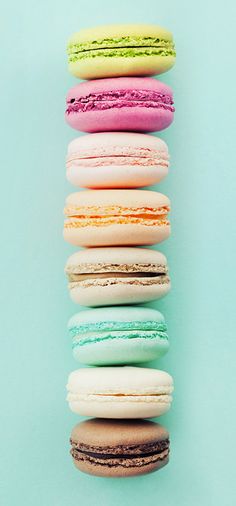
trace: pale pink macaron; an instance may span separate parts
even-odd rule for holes
[[[152,245],[167,239],[170,234],[170,224],[168,218],[168,213],[170,209],[170,201],[165,195],[153,191],[141,190],[90,190],[78,192],[70,194],[66,200],[65,212],[64,235],[65,240],[76,246],[88,247],[105,246],[146,245]]]
[[[86,135],[77,138],[70,142],[66,161],[67,175],[68,181],[74,185],[86,188],[137,188],[157,184],[168,174],[169,160],[168,147],[164,141],[157,137],[146,134],[126,132],[105,132]]]
[[[166,128],[172,123],[174,115],[173,96],[171,88],[165,84],[153,78],[145,77],[117,77],[119,78],[100,79],[83,82],[70,89],[67,96],[67,104],[65,116],[66,120],[71,127],[84,132],[117,131],[131,131],[150,132],[162,130]]]
[[[145,303],[165,296],[169,291],[171,286],[166,257],[160,252],[152,249],[131,247],[104,247],[86,249],[76,252],[68,258],[65,268],[65,272],[68,278],[70,295],[74,302],[83,306],[111,306],[123,304]]]

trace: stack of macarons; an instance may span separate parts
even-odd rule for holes
[[[73,128],[87,134],[76,138],[69,143],[66,163],[67,179],[72,185],[83,190],[72,192],[66,199],[65,208],[64,237],[67,242],[81,249],[70,256],[65,267],[71,299],[82,307],[68,322],[74,358],[84,366],[70,373],[67,386],[69,407],[77,414],[92,418],[75,425],[71,435],[71,453],[75,466],[82,471],[99,476],[133,476],[147,473],[163,467],[169,459],[169,434],[162,425],[144,419],[158,417],[170,409],[173,380],[167,372],[141,365],[160,358],[168,351],[169,343],[165,317],[157,310],[140,305],[160,298],[167,294],[170,288],[167,260],[163,253],[146,247],[165,241],[170,234],[169,212],[170,204],[168,197],[158,192],[141,189],[158,183],[168,174],[169,160],[168,148],[165,141],[149,133],[166,129],[173,122],[174,110],[172,89],[152,76],[166,72],[175,64],[175,52],[172,34],[159,26],[147,25],[110,25],[81,31],[72,36],[68,44],[69,70],[74,76],[84,80],[69,90],[66,101],[66,121]]]

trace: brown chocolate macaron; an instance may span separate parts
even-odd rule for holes
[[[70,441],[72,446],[71,451],[75,466],[80,470],[86,473],[103,477],[121,477],[134,476],[149,473],[159,469],[168,463],[169,453],[169,435],[166,429],[159,424],[153,422],[142,420],[123,420],[91,419],[78,424],[73,428]]]

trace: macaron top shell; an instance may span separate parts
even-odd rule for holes
[[[121,213],[129,214],[130,210],[136,209],[140,211],[140,209],[148,213],[150,210],[150,214],[154,211],[165,207],[166,213],[170,208],[170,202],[167,196],[154,191],[140,190],[89,190],[87,191],[76,192],[69,195],[66,200],[66,205],[65,214],[70,215],[70,209],[77,208],[83,214],[97,214],[99,211],[99,215],[108,214],[109,212],[107,208],[112,207],[113,209],[109,211],[113,214],[116,212],[115,208],[122,210]]]
[[[172,33],[166,29],[157,25],[145,24],[112,24],[110,25],[102,25],[86,29],[81,29],[79,32],[75,33],[69,38],[68,45],[72,44],[76,44],[78,42],[82,43],[91,42],[96,43],[96,41],[104,39],[117,39],[127,37],[139,38],[138,37],[144,38],[146,37],[162,39],[168,41],[172,41],[173,39]],[[132,43],[136,41],[133,40]]]
[[[81,333],[90,327],[92,329],[95,324],[102,324],[102,329],[110,328],[110,324],[113,323],[113,328],[115,331],[115,323],[130,323],[132,329],[132,325],[140,323],[141,329],[143,324],[157,323],[165,324],[164,316],[158,311],[152,308],[140,307],[133,307],[122,306],[118,307],[110,307],[90,309],[81,311],[73,316],[68,323],[68,328],[78,327]]]
[[[129,396],[134,396],[170,395],[173,390],[173,384],[172,377],[166,372],[154,369],[125,366],[123,367],[86,368],[73,371],[69,376],[68,381],[67,388],[70,394],[106,395],[114,396],[121,394]]]
[[[156,79],[147,77],[118,77],[120,78],[99,79],[83,82],[70,89],[67,95],[67,104],[70,105],[74,101],[89,98],[87,97],[95,98],[94,95],[112,93],[114,98],[119,98],[119,91],[132,92],[131,99],[133,95],[133,100],[135,100],[136,93],[144,91],[149,93],[147,96],[140,93],[139,98],[141,100],[151,100],[152,96],[152,93],[162,95],[169,98],[170,108],[173,101],[173,93],[171,88],[166,84]],[[100,97],[104,99],[104,97]]]
[[[139,155],[145,158],[152,156],[155,157],[160,153],[168,160],[169,159],[168,148],[165,142],[161,139],[152,135],[129,132],[101,132],[82,136],[81,136],[71,141],[68,146],[68,158],[72,155],[76,154],[79,158],[108,157],[117,155],[124,156],[130,156]]]
[[[74,442],[82,443],[89,446],[109,447],[118,446],[140,445],[154,443],[169,438],[169,433],[164,427],[159,424],[153,422],[141,420],[134,421],[130,420],[120,420],[92,419],[82,422],[74,427],[71,434],[71,440]]]
[[[152,249],[144,248],[120,247],[107,247],[102,248],[97,248],[81,250],[75,253],[69,257],[65,268],[66,272],[71,269],[75,270],[79,265],[81,270],[85,264],[87,273],[90,263],[91,272],[95,271],[93,265],[100,264],[100,268],[113,264],[121,265],[124,264],[128,264],[132,269],[132,266],[140,264],[139,269],[145,265],[143,264],[154,266],[162,267],[166,269],[167,267],[167,258],[160,252]]]

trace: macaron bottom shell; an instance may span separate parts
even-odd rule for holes
[[[126,165],[125,166],[117,165],[97,167],[79,167],[75,165],[70,167],[67,171],[67,178],[69,182],[75,186],[86,188],[98,189],[107,188],[140,188],[153,185],[163,180],[168,175],[168,167],[162,166],[144,166],[142,167],[140,162],[140,166]]]
[[[158,417],[164,414],[169,410],[171,402],[171,398],[164,395],[163,396],[159,395],[154,401],[152,397],[143,395],[139,396],[128,396],[130,395],[113,396],[107,395],[103,396],[102,394],[98,396],[89,396],[76,400],[69,400],[69,406],[71,411],[82,416],[113,419],[126,419],[153,418]]]
[[[66,113],[65,118],[67,123],[76,130],[89,133],[99,132],[120,131],[145,132],[152,132],[164,130],[173,122],[174,117],[174,113],[170,110],[162,108],[154,108],[147,106],[138,107],[136,106],[128,107],[124,107],[121,109],[113,107],[112,109],[100,110],[96,110],[85,112],[70,112],[70,114]]]
[[[127,304],[136,304],[144,302],[149,302],[163,297],[170,291],[170,282],[163,284],[158,283],[154,284],[145,285],[142,279],[136,281],[134,284],[132,278],[132,285],[127,278],[126,282],[109,278],[107,278],[107,285],[104,281],[102,285],[92,281],[90,287],[85,287],[77,286],[71,289],[70,290],[70,296],[73,302],[82,306],[89,306],[94,307]]]
[[[101,56],[93,58],[89,58],[68,63],[68,69],[71,74],[81,79],[89,79],[104,78],[124,76],[147,76],[158,75],[167,71],[175,64],[175,56],[168,56],[149,55],[139,56],[134,55],[123,57],[116,56],[112,57]]]
[[[73,459],[74,464],[77,469],[84,473],[100,477],[114,477],[120,478],[136,476],[142,475],[149,474],[160,469],[169,463],[169,456],[168,456],[156,460],[150,457],[145,459],[142,457],[137,458],[136,460],[132,459],[132,461],[127,461],[125,466],[124,465],[120,465],[119,460],[121,459],[114,459],[109,465],[106,461],[102,463],[95,459],[88,461],[80,461]]]
[[[103,341],[100,339],[93,343],[93,342],[81,346],[78,344],[74,346],[73,351],[74,358],[83,364],[97,366],[129,364],[142,363],[151,361],[157,359],[166,354],[169,348],[169,344],[168,339],[156,337],[152,339],[147,335],[141,339],[140,337],[131,339],[118,337]]]
[[[120,224],[92,226],[87,225],[86,227],[66,226],[64,228],[64,233],[63,233],[65,241],[75,246],[88,247],[113,246],[132,246],[153,245],[161,242],[167,239],[170,234],[170,224],[154,225],[131,224],[125,223],[124,224]]]

